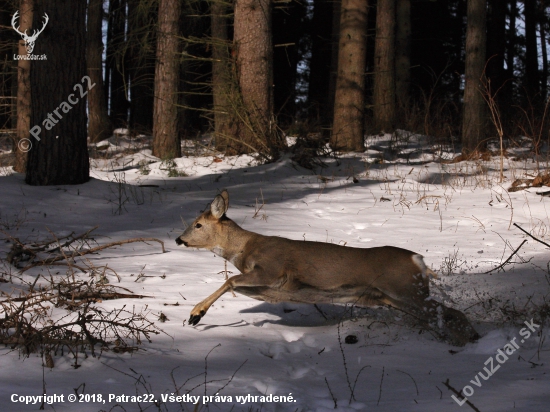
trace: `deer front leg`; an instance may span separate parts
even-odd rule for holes
[[[215,292],[199,303],[192,309],[188,323],[192,325],[198,324],[200,320],[206,313],[213,303],[219,299],[225,293],[232,290],[237,287],[264,286],[268,286],[269,281],[266,279],[262,279],[255,271],[249,272],[251,273],[237,275],[230,278],[217,290]]]
[[[212,294],[205,299],[199,303],[192,309],[190,317],[188,323],[192,325],[196,325],[205,314],[212,304],[224,294],[232,289],[233,287],[230,283],[231,278],[226,281],[221,287]]]

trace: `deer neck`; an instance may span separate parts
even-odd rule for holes
[[[232,221],[229,220],[222,223],[222,228],[219,239],[216,245],[212,248],[210,250],[217,255],[227,260],[239,269],[242,261],[242,255],[246,244],[254,233],[248,231],[240,227]]]

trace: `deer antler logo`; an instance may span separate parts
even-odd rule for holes
[[[48,14],[44,13],[44,18],[45,20],[41,29],[39,30],[33,30],[32,36],[29,36],[26,34],[27,30],[24,32],[19,31],[19,27],[16,27],[16,22],[19,16],[19,10],[13,15],[12,22],[12,26],[17,33],[21,35],[22,38],[25,42],[25,46],[28,54],[32,54],[35,44],[35,42],[39,35],[45,28],[49,20]]]

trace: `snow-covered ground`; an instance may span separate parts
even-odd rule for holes
[[[146,150],[122,156],[92,160],[91,182],[80,186],[34,187],[25,185],[23,176],[5,169],[0,181],[0,228],[25,243],[74,232],[78,234],[99,225],[94,237],[99,244],[139,237],[153,237],[165,241],[166,253],[156,244],[133,243],[105,250],[89,258],[90,263],[110,266],[121,278],[108,274],[109,282],[146,298],[108,300],[96,304],[106,311],[124,306],[145,312],[162,333],[152,336],[152,342],[143,341],[137,353],[102,352],[98,357],[80,355],[76,369],[74,357],[66,353],[53,355],[54,368],[44,367],[41,355],[33,352],[29,357],[7,347],[0,349],[0,398],[2,411],[37,410],[41,404],[25,405],[21,396],[64,395],[63,402],[45,406],[48,411],[191,411],[200,410],[223,411],[432,411],[473,410],[468,404],[458,405],[444,381],[459,391],[464,387],[472,406],[481,411],[547,411],[550,400],[549,345],[548,296],[550,292],[549,249],[515,228],[514,222],[543,241],[550,243],[550,198],[536,194],[548,188],[534,188],[510,193],[506,190],[516,178],[536,176],[536,162],[505,158],[505,183],[498,183],[498,160],[446,164],[437,161],[444,153],[419,151],[421,143],[388,151],[389,139],[372,139],[366,153],[325,161],[328,167],[312,172],[294,165],[287,157],[272,164],[258,165],[252,157],[191,156],[176,159],[174,164],[161,163]],[[240,295],[224,294],[195,328],[186,324],[192,307],[224,283],[224,260],[210,252],[177,247],[174,240],[224,187],[230,193],[229,217],[245,228],[262,234],[363,247],[394,245],[421,253],[429,266],[440,274],[431,286],[433,295],[466,314],[483,337],[461,348],[451,346],[416,328],[398,312],[386,308],[366,309],[327,305],[267,304]],[[30,269],[22,278],[30,280],[39,275],[63,277],[67,268],[53,266]],[[524,239],[528,239],[504,271],[487,272],[505,261]],[[19,287],[16,281],[0,284],[3,293],[11,293]],[[1,270],[5,279],[18,271],[4,262]],[[67,398],[76,389],[84,402],[70,403]],[[1,242],[0,257],[4,259],[11,243]],[[65,315],[64,309],[50,308],[53,318]],[[347,335],[356,335],[358,343],[345,344]],[[138,404],[131,396],[150,394]],[[164,323],[158,320],[161,312],[168,318]],[[171,395],[187,396],[178,402]]]

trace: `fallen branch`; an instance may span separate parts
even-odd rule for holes
[[[463,398],[468,406],[470,406],[474,411],[479,412],[481,411],[467,399],[461,395],[461,393],[451,386],[449,382],[449,379],[448,379],[444,382],[442,382],[446,387],[454,393],[455,393],[455,395],[463,397]]]
[[[503,268],[512,258],[527,241],[527,239],[525,239],[520,245],[506,260],[506,261],[497,267],[486,272],[484,273],[487,274],[496,270]]]
[[[51,265],[62,260],[71,259],[82,256],[95,253],[102,250],[115,246],[138,242],[143,242],[145,243],[153,241],[160,243],[162,248],[162,252],[166,253],[164,246],[164,242],[158,239],[154,238],[134,238],[110,243],[92,248],[80,251],[76,251],[69,255],[64,254],[45,259],[39,262],[35,262],[26,266],[20,270],[20,274],[34,267],[39,266],[46,266]],[[74,265],[71,263],[72,267]]]
[[[535,237],[531,234],[525,230],[516,223],[512,224],[515,226],[530,237],[536,241],[543,244],[548,247],[550,248],[550,244],[546,243]]]

